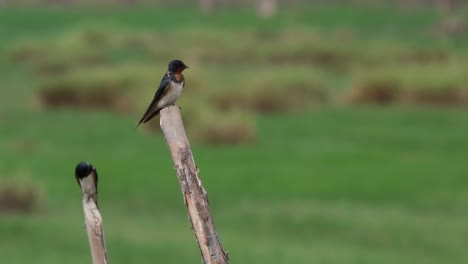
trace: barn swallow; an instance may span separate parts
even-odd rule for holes
[[[182,61],[178,60],[172,60],[168,65],[168,69],[166,73],[162,79],[158,89],[155,94],[153,99],[146,111],[138,123],[137,127],[142,123],[146,123],[154,117],[158,115],[161,110],[166,107],[174,104],[176,100],[180,97],[184,86],[184,77],[182,71],[188,68]]]
[[[75,176],[78,183],[82,190],[83,195],[88,197],[88,199],[93,199],[97,207],[97,201],[98,179],[98,175],[96,170],[90,163],[84,162],[80,162],[77,166],[75,170]]]

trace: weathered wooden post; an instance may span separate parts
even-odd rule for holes
[[[160,111],[160,125],[172,156],[176,172],[181,188],[185,204],[188,210],[190,220],[201,252],[202,258],[204,264],[228,264],[228,257],[223,248],[216,232],[210,211],[207,194],[198,175],[198,169],[195,164],[189,143],[187,138],[178,106],[172,105]]]
[[[93,264],[107,264],[108,262],[102,223],[102,218],[97,205],[97,173],[95,168],[90,164],[82,161],[76,168],[75,176],[82,191],[82,202],[85,219],[85,225],[87,232],[92,258]]]

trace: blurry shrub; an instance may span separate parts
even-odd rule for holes
[[[317,32],[310,29],[295,29],[291,30],[285,30],[279,33],[278,38],[274,41],[270,43],[269,47],[260,49],[269,53],[262,55],[270,60],[274,63],[307,63],[339,69],[341,69],[349,65],[351,61],[355,60],[358,56],[358,47],[356,42],[351,35],[339,34],[333,34],[321,32]]]
[[[214,109],[208,105],[204,104],[200,105],[191,104],[191,106],[183,103],[183,113],[184,122],[186,125],[188,134],[199,142],[209,144],[239,144],[254,143],[256,136],[256,130],[253,115],[247,112],[238,110],[234,111],[221,111],[218,109]]]
[[[447,49],[443,48],[412,48],[405,51],[401,51],[395,55],[397,62],[402,63],[419,63],[423,64],[438,63],[446,62],[451,58],[450,53]],[[392,60],[389,57],[388,60]]]
[[[115,48],[119,47],[122,43],[124,38],[122,33],[109,28],[98,28],[85,28],[81,29],[79,28],[71,34],[71,40],[76,35],[78,39],[78,42],[82,42],[90,47],[97,48]]]
[[[69,73],[46,79],[42,82],[39,88],[39,94],[40,100],[45,107],[50,107],[71,106],[79,108],[101,108],[121,112],[127,112],[136,110],[136,99],[141,90],[151,88],[154,81],[154,71],[151,66],[143,65],[128,64],[123,66],[115,67],[98,67],[75,70]]]
[[[36,60],[33,66],[35,71],[40,74],[43,75],[62,74],[76,67],[87,66],[87,67],[91,66],[104,64],[109,61],[105,55],[86,53],[81,54],[75,53],[71,55],[63,53],[56,53],[55,55]]]
[[[292,29],[266,32],[259,30],[247,30],[235,32],[207,31],[202,29],[189,32],[178,32],[169,37],[175,40],[179,39],[197,39],[186,52],[186,56],[202,62],[213,63],[266,63],[281,64],[298,63],[302,64],[307,63],[338,68],[348,64],[351,59],[355,57],[354,48],[350,43],[344,44],[338,37],[328,34],[318,33],[310,29]],[[231,44],[236,42],[236,46]],[[178,41],[171,41],[175,43]]]
[[[351,89],[347,97],[348,101],[352,103],[375,103],[379,104],[384,103],[421,104],[444,105],[464,105],[468,104],[468,77],[466,73],[468,65],[457,63],[452,63],[443,65],[414,65],[386,67],[378,69],[368,70],[361,72],[356,76]]]
[[[224,111],[214,108],[201,98],[194,97],[189,100],[181,99],[180,103],[182,116],[187,134],[189,138],[201,143],[216,145],[225,144],[250,144],[255,142],[256,136],[254,117],[252,113],[239,110],[228,111]],[[159,121],[156,117],[155,120],[150,121],[147,126],[150,130],[160,132]]]
[[[256,133],[252,118],[247,112],[229,112],[225,113],[217,111],[212,111],[211,114],[206,114],[200,115],[201,119],[197,125],[189,127],[188,133],[192,134],[196,140],[203,143],[212,144],[240,144],[253,143],[256,137]]]
[[[78,39],[73,38],[70,40],[61,38],[51,43],[36,43],[32,42],[25,44],[21,44],[17,46],[9,51],[10,59],[15,62],[21,62],[30,65],[36,73],[46,75],[59,74],[64,73],[74,68],[82,66],[90,66],[108,63],[109,59],[106,53],[94,49],[86,45]]]
[[[308,80],[291,80],[286,83],[270,81],[261,82],[255,86],[252,94],[247,99],[248,106],[252,109],[259,112],[280,112],[303,111],[308,107],[314,104],[319,104],[325,101],[326,97],[326,90],[321,85],[314,82],[308,82]]]
[[[414,63],[424,64],[443,63],[449,61],[451,57],[451,52],[449,48],[441,46],[439,47],[429,47],[413,46],[403,42],[391,39],[375,39],[370,41],[361,47],[359,63],[368,66],[382,66],[392,64],[416,64]]]
[[[50,55],[46,47],[39,43],[30,40],[30,41],[24,43],[16,44],[14,48],[10,49],[8,52],[9,59],[13,62],[19,62],[24,63],[34,61],[45,57]]]
[[[427,47],[413,46],[407,43],[393,39],[370,39],[364,40],[356,38],[350,31],[322,32],[309,28],[289,28],[284,30],[267,31],[257,30],[246,30],[234,32],[226,32],[202,29],[193,29],[189,32],[180,31],[162,36],[170,45],[161,47],[153,39],[152,52],[160,58],[164,54],[184,51],[183,56],[198,61],[209,63],[236,64],[254,63],[261,64],[311,64],[332,69],[342,70],[355,65],[365,64],[382,65],[389,63],[425,63],[447,61],[450,57],[450,50],[445,47]],[[185,42],[180,40],[197,39],[187,48]]]
[[[370,78],[357,81],[357,83],[353,85],[348,98],[349,102],[356,103],[367,103],[386,104],[393,103],[399,100],[400,95],[399,86],[396,80],[390,79],[375,77],[375,79]]]
[[[308,28],[292,28],[266,31],[261,29],[226,32],[210,29],[192,28],[188,31],[150,32],[131,32],[124,29],[81,27],[55,38],[42,41],[30,41],[16,44],[10,52],[10,57],[13,61],[30,62],[39,72],[54,73],[58,70],[81,65],[94,65],[124,62],[129,59],[136,59],[143,61],[163,60],[165,62],[176,57],[191,61],[197,61],[205,63],[238,64],[256,63],[261,64],[312,64],[334,69],[343,69],[358,64],[375,64],[382,65],[389,62],[406,63],[416,62],[423,63],[446,61],[450,56],[449,49],[438,47],[423,48],[393,39],[382,39],[366,40],[358,39],[349,31],[323,32]]]
[[[32,184],[19,184],[0,182],[0,214],[16,212],[30,213],[34,211],[43,207],[43,200],[42,193],[39,187]]]
[[[313,105],[324,103],[328,99],[327,86],[320,75],[311,68],[285,67],[275,68],[259,69],[258,72],[247,74],[241,77],[243,80],[242,84],[232,83],[229,85],[238,85],[225,90],[213,91],[212,100],[219,108],[227,110],[232,109],[249,109],[256,112],[283,112],[302,111]]]
[[[55,38],[38,41],[34,40],[23,41],[17,44],[8,52],[10,59],[14,62],[21,62],[30,65],[37,73],[44,74],[52,74],[63,73],[73,68],[87,66],[95,66],[109,63],[121,54],[125,54],[123,33],[108,29],[90,28],[78,28],[61,35]]]

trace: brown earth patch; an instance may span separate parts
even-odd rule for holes
[[[360,86],[353,87],[347,98],[347,102],[355,104],[379,104],[383,105],[388,104],[399,104],[422,105],[447,106],[457,106],[468,105],[468,98],[467,93],[464,89],[451,87],[445,88],[432,89],[428,87],[403,87],[397,83],[387,83],[387,84]]]
[[[129,101],[123,95],[119,95],[117,91],[113,91],[110,89],[97,90],[86,92],[81,92],[71,89],[42,89],[39,94],[41,105],[47,108],[53,108],[70,107],[84,109],[107,109],[112,111],[125,113],[133,110]]]
[[[205,125],[197,128],[189,129],[189,132],[194,129],[193,133],[196,139],[200,142],[207,144],[219,145],[222,144],[250,144],[255,142],[256,134],[255,130],[250,123],[236,122],[224,122],[220,120],[220,122]]]
[[[277,83],[266,81],[252,87],[243,89],[241,91],[233,89],[224,92],[213,96],[211,100],[214,105],[222,110],[243,109],[247,109],[250,111],[261,113],[274,113],[302,111],[311,106],[324,103],[328,100],[328,95],[326,90],[320,86],[307,81],[298,80],[287,83],[284,82]]]
[[[32,185],[18,185],[12,184],[0,183],[0,214],[13,213],[13,212],[30,213],[42,206],[41,203],[42,199],[41,195],[41,191],[36,186]]]
[[[351,91],[347,99],[351,103],[362,103],[369,104],[367,103],[382,104],[389,104],[399,100],[400,92],[397,87],[396,83],[388,82],[390,83],[374,83],[372,86],[371,84],[354,86]]]

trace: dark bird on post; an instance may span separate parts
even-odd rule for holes
[[[75,176],[78,183],[82,190],[83,195],[90,199],[92,198],[97,205],[98,176],[96,169],[89,163],[85,162],[80,162],[77,166],[75,170]]]
[[[146,111],[138,123],[137,127],[142,123],[146,123],[154,117],[158,115],[161,110],[166,107],[174,104],[176,100],[180,97],[184,86],[184,77],[182,71],[188,68],[182,61],[178,60],[173,60],[168,64],[168,68],[167,72],[162,79],[158,89],[155,94],[153,99]]]

